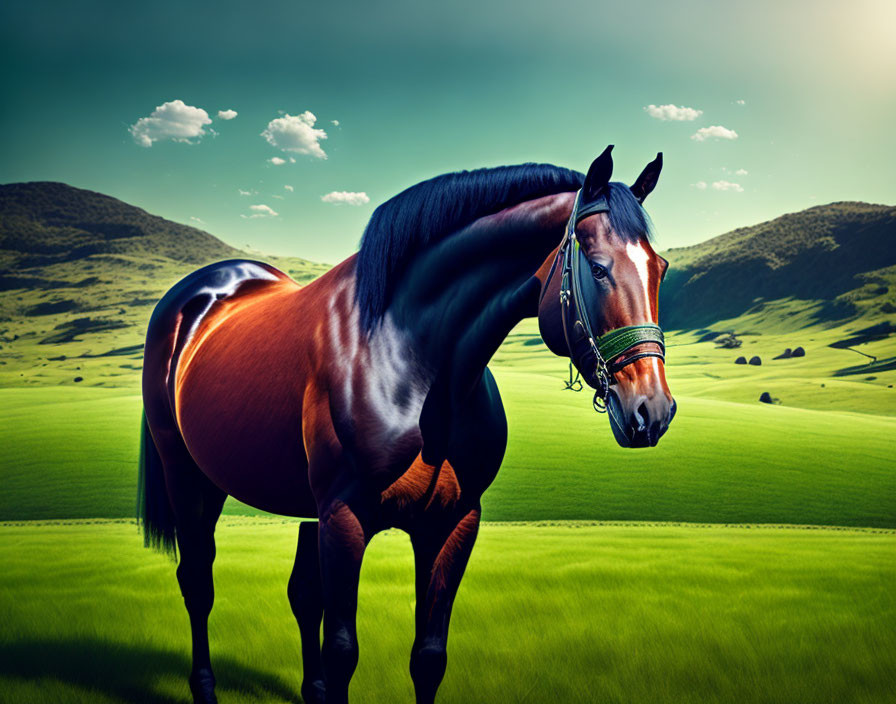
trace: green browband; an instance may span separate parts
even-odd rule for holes
[[[657,343],[665,351],[663,332],[659,326],[654,324],[637,324],[614,329],[608,332],[596,340],[596,344],[601,356],[609,364],[627,350],[640,343],[649,342]]]

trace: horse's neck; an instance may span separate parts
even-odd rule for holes
[[[393,294],[387,315],[390,323],[403,332],[422,371],[432,382],[419,422],[427,445],[427,426],[442,427],[480,380],[488,362],[514,326],[526,317],[537,315],[541,281],[535,274],[559,243],[572,203],[572,194],[559,194],[527,203],[481,219],[420,254],[409,267]],[[440,436],[446,432],[433,430]]]
[[[536,315],[540,282],[534,275],[560,242],[573,195],[564,193],[528,202],[481,219],[418,255],[408,268],[394,291],[389,310],[397,326],[407,331],[421,360],[436,371],[452,357],[472,355],[481,360],[482,368],[512,328],[523,318]]]

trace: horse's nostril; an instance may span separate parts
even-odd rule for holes
[[[633,419],[632,426],[639,432],[643,432],[646,430],[649,417],[649,413],[645,402],[642,402],[633,414]]]

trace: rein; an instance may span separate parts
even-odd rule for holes
[[[662,329],[654,323],[635,324],[612,329],[599,336],[594,334],[588,314],[587,299],[582,287],[582,260],[588,261],[574,232],[579,221],[597,212],[609,212],[609,206],[604,196],[582,206],[580,189],[577,194],[564,237],[541,292],[543,297],[560,262],[561,275],[560,296],[562,328],[571,360],[578,370],[594,368],[594,374],[584,373],[585,381],[595,389],[593,405],[597,412],[606,412],[606,401],[610,386],[615,383],[615,373],[639,359],[654,356],[664,361],[665,344]],[[648,351],[625,357],[627,351],[644,342],[652,342],[659,345],[660,351]],[[590,271],[586,270],[587,277],[591,277]],[[570,382],[566,388],[574,388]]]

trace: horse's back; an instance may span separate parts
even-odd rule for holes
[[[307,371],[307,327],[295,319],[307,314],[299,285],[273,267],[258,262],[235,260],[211,265],[192,273],[173,287],[162,299],[152,315],[147,338],[144,386],[145,404],[152,404],[161,393],[187,449],[199,468],[225,492],[255,507],[282,514],[314,516],[315,509],[307,479],[307,465],[301,435],[302,402]]]

